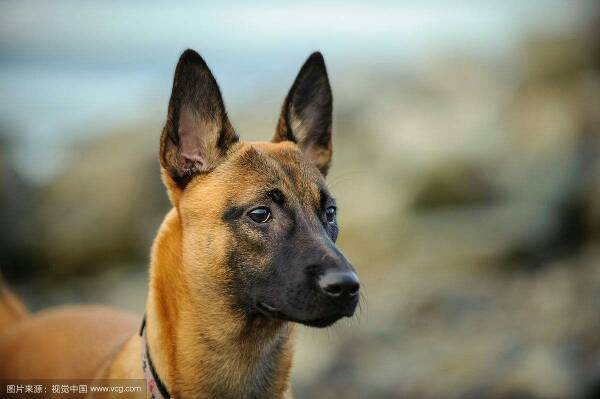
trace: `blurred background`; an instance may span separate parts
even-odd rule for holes
[[[32,310],[65,303],[103,302],[142,313],[145,301],[149,247],[169,203],[159,178],[158,139],[165,117],[175,64],[181,51],[189,47],[201,52],[218,79],[233,123],[244,139],[269,139],[273,133],[281,104],[302,62],[313,50],[321,50],[326,58],[334,94],[334,164],[329,181],[340,207],[340,247],[359,269],[365,294],[360,315],[326,331],[301,328],[293,375],[297,398],[600,398],[600,19],[596,2],[563,0],[343,2],[189,3],[42,1],[2,1],[0,5],[0,264],[3,274]]]

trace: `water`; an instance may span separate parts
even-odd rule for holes
[[[171,4],[140,2],[83,2],[66,0],[54,2],[8,1],[0,4],[0,126],[15,140],[14,162],[27,179],[43,182],[58,171],[73,139],[99,134],[129,123],[147,119],[161,121],[167,102],[175,63],[180,52],[187,47],[197,49],[207,60],[221,85],[230,113],[233,117],[262,96],[278,93],[268,104],[279,103],[297,70],[307,55],[316,49],[323,51],[333,77],[382,68],[416,68],[422,59],[455,52],[484,58],[506,56],[526,35],[536,31],[571,29],[585,12],[586,4],[565,1],[443,2],[421,1],[352,3],[342,2],[262,3],[258,5],[237,1],[204,4],[197,2]]]

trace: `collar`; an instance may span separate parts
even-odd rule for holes
[[[142,339],[141,352],[142,350],[142,365],[148,393],[152,399],[172,399],[172,398],[164,384],[158,375],[156,371],[150,355],[145,331],[146,329],[146,315],[144,315],[140,329],[139,334]]]

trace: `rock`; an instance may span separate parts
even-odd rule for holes
[[[479,204],[488,204],[499,197],[498,190],[481,166],[466,161],[442,162],[427,175],[423,176],[415,194],[412,206],[418,211],[422,211],[434,208],[469,206],[475,206]]]
[[[39,221],[40,236],[39,249],[47,263],[40,266],[39,274],[47,273],[57,276],[77,272],[88,272],[118,261],[146,263],[152,239],[168,207],[168,200],[160,178],[157,150],[159,133],[142,128],[133,128],[126,131],[115,132],[103,138],[73,147],[71,161],[63,173],[39,192]]]
[[[14,147],[4,134],[0,132],[0,261],[0,268],[7,278],[12,279],[24,277],[33,269],[38,259],[34,244],[38,238],[37,233],[34,227],[36,223],[34,212],[33,194],[35,190],[21,178],[13,166],[11,155]]]

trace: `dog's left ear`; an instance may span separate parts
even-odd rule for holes
[[[273,142],[290,141],[295,142],[323,175],[327,174],[332,155],[332,94],[323,57],[320,52],[314,52],[307,60],[302,67],[289,92],[284,102]]]

